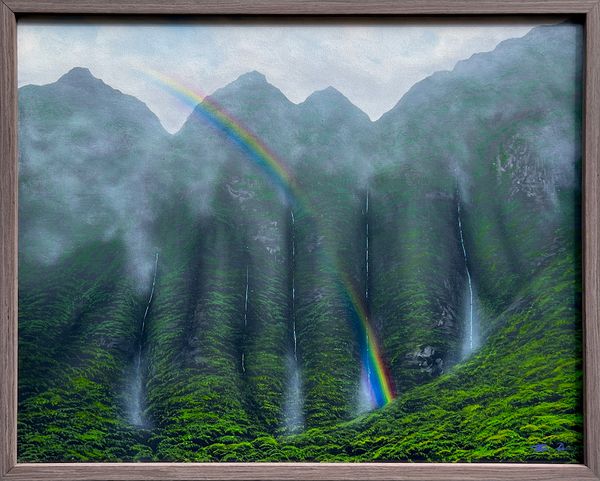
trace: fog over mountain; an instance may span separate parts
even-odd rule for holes
[[[176,98],[168,96],[137,69],[161,71],[175,78],[193,80],[192,84],[207,95],[228,84],[244,73],[259,70],[294,103],[301,103],[313,92],[332,85],[342,92],[374,120],[388,111],[413,84],[439,70],[450,69],[460,60],[478,52],[493,50],[501,40],[523,36],[534,27],[545,23],[554,24],[562,20],[556,17],[460,18],[401,19],[397,17],[379,18],[376,23],[367,18],[322,18],[307,22],[301,19],[283,24],[277,19],[241,17],[191,17],[168,23],[159,17],[145,18],[142,26],[129,18],[76,17],[51,18],[29,16],[20,20],[18,31],[19,87],[28,84],[44,85],[53,82],[73,67],[85,66],[108,84],[142,100],[156,113],[167,130],[172,133],[180,129],[194,105],[181,105]]]
[[[471,57],[414,85],[390,111],[374,122],[333,86],[315,92],[299,105],[292,102],[259,72],[247,72],[197,105],[178,133],[169,134],[146,104],[107,85],[85,68],[74,68],[52,84],[19,88],[20,140],[20,409],[20,461],[125,460],[183,461],[312,460],[543,461],[580,462],[582,450],[580,404],[580,216],[582,29],[575,23],[536,28],[522,38],[504,41],[493,51]],[[380,388],[395,399],[380,403],[371,392]]]

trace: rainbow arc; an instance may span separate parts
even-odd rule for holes
[[[239,120],[225,110],[212,98],[176,79],[152,70],[137,69],[148,77],[148,79],[186,105],[193,108],[193,113],[222,134],[245,154],[247,158],[255,164],[286,197],[291,206],[298,208],[307,213],[312,212],[310,204],[297,186],[291,173],[283,161],[270,150],[267,145]],[[394,392],[389,374],[382,356],[376,335],[369,321],[365,302],[355,288],[351,279],[336,263],[340,289],[351,310],[351,314],[360,333],[361,361],[363,373],[370,372],[367,381],[372,403],[375,407],[383,407],[394,399]]]

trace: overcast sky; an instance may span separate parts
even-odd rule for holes
[[[18,85],[51,83],[75,66],[85,67],[108,84],[145,102],[157,115],[167,130],[175,132],[192,111],[139,73],[139,67],[155,70],[183,80],[207,95],[252,69],[260,71],[293,102],[299,103],[314,91],[333,85],[374,120],[393,107],[411,86],[435,71],[452,69],[457,61],[470,57],[474,53],[492,50],[504,39],[523,36],[536,24],[529,21],[479,24],[471,23],[417,23],[413,21],[387,21],[383,26],[366,23],[275,24],[232,21],[204,22],[136,24],[96,23],[82,19],[65,23],[47,23],[43,21],[20,21],[18,29]]]

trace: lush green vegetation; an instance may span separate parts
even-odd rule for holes
[[[374,124],[334,88],[315,93],[301,105],[294,105],[257,73],[249,73],[214,94],[217,101],[252,129],[288,166],[295,180],[293,188],[282,188],[255,158],[193,114],[178,134],[169,136],[144,104],[115,91],[79,68],[52,85],[20,89],[21,153],[19,336],[19,460],[24,462],[95,461],[423,461],[580,462],[582,458],[579,209],[580,65],[571,54],[581,43],[579,27],[566,25],[538,29],[416,84],[395,108]],[[356,321],[347,300],[349,284],[361,296],[398,397],[382,409],[367,412],[360,394],[361,356]],[[474,286],[475,346],[468,352],[469,275]],[[369,273],[366,262],[368,223]]]

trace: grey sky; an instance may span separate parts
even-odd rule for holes
[[[502,40],[525,35],[532,27],[541,23],[524,20],[519,23],[417,23],[413,21],[388,21],[381,25],[366,23],[325,23],[306,25],[295,23],[273,24],[234,21],[171,23],[135,24],[96,23],[82,19],[70,23],[20,22],[18,29],[18,65],[19,85],[51,83],[75,66],[87,67],[108,84],[145,102],[157,115],[167,130],[176,131],[189,115],[190,109],[154,85],[136,70],[140,65],[186,81],[208,95],[249,70],[259,70],[293,102],[299,103],[314,91],[332,85],[375,120],[392,107],[411,86],[435,71],[452,69],[457,62],[479,52],[492,50]]]

